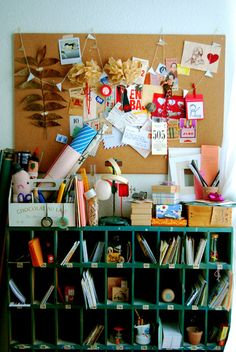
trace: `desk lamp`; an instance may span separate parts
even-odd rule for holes
[[[100,180],[96,183],[95,188],[98,199],[103,200],[109,199],[112,193],[113,199],[113,216],[108,216],[102,217],[98,220],[100,225],[120,226],[124,226],[129,225],[128,220],[122,217],[115,216],[115,194],[117,193],[118,185],[116,184],[123,184],[128,185],[128,180],[121,176],[121,171],[119,165],[121,163],[112,158],[110,158],[105,162],[105,166],[109,166],[109,170],[113,173],[102,175]],[[107,189],[109,184],[109,190]]]

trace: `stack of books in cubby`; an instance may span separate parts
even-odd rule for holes
[[[135,226],[136,225],[144,225],[151,226],[152,212],[152,201],[148,200],[140,201],[142,200],[138,200],[131,202],[131,225]]]

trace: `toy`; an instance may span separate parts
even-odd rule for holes
[[[14,164],[13,165],[12,186],[13,196],[13,202],[29,202],[31,199],[31,194],[30,175],[22,168],[21,168],[20,164],[16,163]]]

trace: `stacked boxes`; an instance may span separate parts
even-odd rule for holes
[[[178,204],[179,202],[179,186],[175,185],[153,185],[152,188],[152,194],[153,204],[167,204],[165,205],[174,204]]]
[[[150,201],[133,201],[131,204],[131,225],[144,225],[151,226],[152,212],[152,202]]]
[[[154,215],[154,220],[158,220],[158,224],[161,226],[170,226],[170,219],[172,223],[174,219],[177,227],[181,219],[182,209],[182,204],[179,204],[179,186],[173,185],[166,185],[162,184],[160,185],[156,185],[152,186],[152,197],[155,208]],[[157,221],[151,221],[153,226],[157,225]]]

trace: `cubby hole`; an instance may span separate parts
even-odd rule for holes
[[[131,303],[132,295],[132,274],[131,269],[122,268],[118,268],[112,269],[111,268],[107,270],[107,303],[110,304],[122,304]]]
[[[143,330],[139,331],[139,326],[143,327],[147,326],[150,336],[150,343],[146,344],[146,346],[149,345],[149,347],[152,346],[157,345],[158,341],[158,327],[157,312],[154,308],[154,310],[150,309],[146,310],[147,309],[135,309],[134,314],[134,343],[140,345],[141,345],[139,342],[147,343],[147,341],[141,341],[135,338],[138,334],[142,333]]]
[[[183,333],[182,328],[183,312],[179,310],[160,310],[159,312],[158,327],[158,347],[161,351],[166,349],[170,349],[171,350],[179,348],[183,345]]]
[[[208,258],[207,251],[208,245],[207,240],[208,242],[207,234],[203,232],[188,232],[185,237],[185,257],[184,255],[185,260],[185,264],[193,266],[199,266],[204,263],[206,263]],[[200,251],[202,247],[203,251]]]
[[[159,297],[160,305],[166,304],[170,305],[177,304],[181,305],[183,296],[182,292],[182,288],[183,276],[182,270],[176,269],[170,269],[164,268],[160,270],[159,292]]]
[[[33,281],[33,302],[38,303],[43,303],[42,301],[45,295],[48,291],[49,290],[51,285],[55,285],[54,278],[54,270],[51,268],[40,268],[36,267],[38,268],[34,268],[33,275],[34,276]],[[54,293],[55,287],[54,288],[49,297],[46,303],[55,303],[55,298],[54,300],[55,295]]]
[[[136,268],[134,272],[134,304],[140,304],[144,305],[155,304],[157,303],[157,289],[155,284],[157,281],[157,272],[155,269],[147,268]]]
[[[87,261],[92,262],[90,261],[97,262],[104,262],[105,260],[105,236],[104,232],[96,232],[96,234],[91,231],[83,231],[83,244],[86,249],[88,258]],[[84,257],[83,255],[83,261],[86,261]]]
[[[58,264],[62,264],[63,260],[64,260],[75,243],[76,242],[80,241],[80,236],[79,232],[73,231],[71,231],[69,237],[67,234],[63,232],[59,232],[58,235],[58,241],[57,256],[57,260]],[[71,257],[68,261],[68,263],[75,263],[80,262],[80,248],[81,244],[79,242],[79,244]]]
[[[83,293],[82,294],[81,281],[81,274],[79,269],[77,268],[62,268],[58,271],[57,278],[57,302],[60,303],[76,305],[81,304],[79,305],[84,304]]]
[[[30,308],[19,309],[15,308],[11,308],[9,312],[9,316],[11,329],[10,328],[9,334],[9,338],[10,344],[16,344],[14,343],[25,344],[30,344],[32,343],[31,330],[31,313]]]
[[[55,344],[55,315],[55,311],[52,309],[35,309],[34,311],[35,333],[35,340],[34,344],[40,344],[44,345],[51,344]]]
[[[232,272],[227,270],[213,269],[209,270],[209,288],[208,305],[210,309],[230,309],[231,305],[232,287]]]
[[[10,302],[17,303],[21,303],[30,304],[31,302],[31,284],[30,280],[31,276],[31,268],[28,266],[23,266],[23,268],[11,267],[9,273],[10,273],[9,278],[14,287],[16,287],[16,291],[12,289],[9,280],[9,284]],[[22,302],[17,295],[17,288],[20,292],[20,297],[22,297]]]
[[[134,258],[135,262],[148,263],[157,263],[157,259],[158,255],[157,250],[157,236],[155,232],[136,232],[135,235],[135,254]],[[151,255],[149,254],[147,253],[151,253]]]
[[[128,263],[132,261],[132,233],[130,232],[123,233],[118,231],[110,231],[108,235],[108,240],[106,258],[106,262],[109,263]]]
[[[160,238],[160,242],[158,250],[158,262],[162,265],[175,265],[184,263],[184,238],[182,234],[183,233],[166,232],[162,232]]]
[[[230,316],[229,312],[223,311],[209,311],[208,314],[208,330],[207,343],[210,344],[214,344],[220,346],[224,346],[226,342],[229,330]]]
[[[34,231],[34,238],[39,238],[41,248],[43,257],[43,262],[49,264],[53,264],[55,261],[55,240],[54,231]]]
[[[133,330],[132,321],[132,316],[131,311],[123,310],[108,310],[107,313],[108,338],[107,344],[109,345],[113,344],[117,346],[119,345],[126,344],[131,344],[132,342],[132,332],[133,334],[132,328]]]
[[[191,346],[187,330],[188,327],[193,327],[197,329],[198,331],[202,331],[201,339],[199,344],[202,345],[206,344],[205,343],[206,335],[206,323],[205,325],[206,317],[206,313],[205,311],[195,310],[188,310],[190,311],[185,311],[184,328],[184,342],[185,346]]]
[[[83,312],[83,327],[84,325],[83,334],[83,339],[82,343],[88,345],[94,344],[94,341],[92,344],[89,339],[91,338],[92,332],[96,332],[97,335],[95,343],[105,344],[105,312],[100,310],[88,310],[85,312]]]
[[[211,253],[211,246],[210,244],[209,247],[209,262],[212,264],[218,264],[216,265],[223,264],[231,264],[232,259],[231,255],[231,238],[232,234],[231,233],[217,232],[217,231],[213,233],[210,233],[209,238],[209,243],[211,244],[211,239],[213,234],[217,234],[218,235],[217,242],[217,247],[218,257],[217,261],[211,261],[210,257]]]
[[[205,270],[200,270],[192,269],[188,268],[190,269],[186,269],[185,274],[186,272],[185,281],[185,300],[184,302],[187,307],[196,306],[207,306],[208,290],[208,284],[206,278],[206,274],[207,274]]]
[[[58,330],[58,344],[67,344],[79,344],[81,343],[80,339],[81,333],[80,335],[81,325],[80,310],[78,309],[59,309],[58,312],[57,328]]]
[[[9,246],[9,263],[12,262],[30,263],[31,262],[29,250],[28,246],[28,242],[29,242],[31,238],[30,235],[30,231],[23,232],[21,231],[17,231],[13,233],[10,232],[9,237],[10,241]]]

